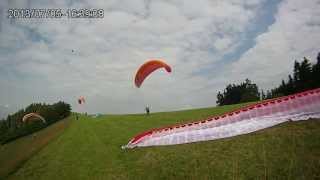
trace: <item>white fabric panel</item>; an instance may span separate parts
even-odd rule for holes
[[[240,109],[237,111],[226,113],[223,115],[206,119],[206,122],[202,121],[184,124],[158,130],[148,131],[148,132],[135,137],[125,146],[122,148],[127,148],[151,146],[169,145],[180,144],[212,140],[230,137],[249,133],[276,125],[291,120],[295,121],[302,120],[306,120],[312,118],[320,118],[320,88],[286,97],[266,101]]]

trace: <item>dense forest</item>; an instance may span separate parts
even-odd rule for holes
[[[223,93],[222,94],[219,90],[217,97],[217,101],[216,103],[221,106],[222,105],[226,105],[240,103],[248,102],[252,101],[256,101],[260,99],[260,95],[259,90],[257,85],[253,83],[248,79],[246,79],[245,82],[242,83],[238,85],[236,84],[229,84],[225,89]]]
[[[30,105],[25,108],[20,110],[15,113],[8,115],[6,119],[0,120],[0,140],[1,144],[4,144],[18,138],[32,133],[46,127],[55,122],[65,118],[70,115],[71,111],[71,106],[64,102],[58,102],[51,105],[46,104],[36,103]],[[46,121],[46,123],[39,121],[22,122],[23,115],[34,112],[42,116]]]
[[[320,52],[317,57],[317,62],[314,64],[311,63],[309,59],[305,58],[300,62],[296,61],[294,63],[293,75],[288,75],[288,80],[282,80],[281,84],[277,87],[273,89],[266,91],[266,94],[262,89],[260,93],[257,85],[253,83],[248,79],[245,80],[245,82],[238,84],[228,84],[222,94],[219,90],[217,96],[217,100],[216,102],[218,106],[224,105],[240,103],[262,100],[283,96],[288,95],[306,90],[320,87]]]

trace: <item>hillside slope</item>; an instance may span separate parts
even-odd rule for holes
[[[140,132],[148,129],[185,121],[191,121],[232,110],[243,105],[234,105],[221,107],[165,113],[156,113],[149,116],[141,115],[106,115],[98,118],[84,117],[77,121],[73,120],[70,127],[60,136],[28,161],[13,175],[8,179],[141,179],[239,179],[311,179],[320,178],[320,120],[313,120],[297,122],[290,122],[252,134],[219,140],[174,146],[142,148],[123,150],[120,147],[128,142],[131,137]]]
[[[26,161],[53,140],[61,134],[65,128],[67,128],[70,123],[70,118],[62,120],[51,125],[39,131],[27,136],[16,139],[16,140],[0,146],[0,178],[5,177],[9,174],[12,173],[20,167]]]

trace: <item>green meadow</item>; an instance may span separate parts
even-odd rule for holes
[[[8,179],[42,179],[46,180],[55,179],[114,179],[118,180],[125,179],[206,179],[320,179],[320,120],[314,120],[295,122],[288,122],[277,126],[253,133],[219,140],[172,146],[151,147],[122,150],[120,145],[124,145],[136,134],[149,129],[184,122],[194,121],[241,107],[243,104],[173,112],[153,113],[148,116],[143,114],[131,115],[104,115],[96,118],[89,116],[81,116],[79,121],[72,116],[45,129],[38,132],[35,138],[31,136],[24,137],[1,147],[0,152],[1,177]]]

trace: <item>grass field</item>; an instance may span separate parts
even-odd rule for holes
[[[180,122],[191,121],[232,110],[243,105],[233,105],[223,107],[164,113],[156,113],[149,116],[141,115],[105,115],[97,118],[83,117],[78,121],[72,120],[70,126],[59,136],[27,161],[14,173],[10,175],[8,179],[129,179],[250,179],[315,179],[320,178],[320,120],[312,120],[300,122],[290,122],[254,133],[220,140],[181,145],[161,147],[153,147],[122,150],[120,146],[126,144],[131,137],[138,133],[147,129]],[[25,153],[22,148],[19,153]]]

